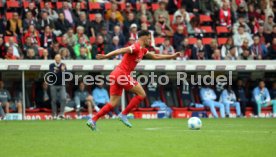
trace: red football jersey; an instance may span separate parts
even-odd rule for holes
[[[138,63],[142,60],[144,55],[148,53],[148,50],[145,48],[143,48],[141,47],[139,42],[136,42],[136,43],[130,46],[130,53],[128,53],[124,54],[123,58],[121,62],[118,66],[124,71],[127,73],[131,73],[135,68]]]

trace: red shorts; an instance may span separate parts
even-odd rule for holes
[[[109,77],[110,83],[110,95],[114,95],[121,96],[122,94],[123,89],[128,90],[129,90],[139,84],[138,83],[138,82],[129,75],[131,74],[128,74],[119,68],[117,68],[113,71],[112,71]]]

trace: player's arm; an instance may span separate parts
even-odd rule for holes
[[[154,52],[150,52],[146,54],[145,57],[149,59],[156,60],[161,60],[170,59],[174,59],[178,57],[179,55],[180,57],[180,52],[177,52],[171,55],[166,55],[158,54],[154,54]]]
[[[107,59],[111,58],[120,54],[123,54],[131,52],[132,48],[131,50],[131,47],[128,47],[124,48],[118,49],[109,53],[104,55],[105,54],[98,54],[96,55],[96,59]]]

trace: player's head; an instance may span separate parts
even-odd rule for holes
[[[151,35],[149,31],[145,30],[141,30],[140,32],[139,30],[138,36],[139,40],[143,41],[143,42],[145,46],[149,46],[151,43]]]

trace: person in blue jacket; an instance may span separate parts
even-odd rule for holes
[[[220,102],[224,104],[225,105],[225,109],[226,117],[229,117],[230,115],[230,107],[232,106],[236,108],[236,111],[237,117],[241,117],[241,111],[240,104],[237,100],[235,93],[232,89],[233,88],[229,85],[225,85],[224,88],[225,88],[222,92],[220,96]]]
[[[220,114],[221,118],[225,118],[225,109],[223,104],[217,101],[216,100],[217,97],[213,89],[209,88],[211,87],[205,86],[207,87],[202,87],[200,90],[200,95],[203,105],[209,107],[212,113],[215,118],[218,118],[218,115],[216,111],[215,107],[218,107],[220,110]]]
[[[262,80],[260,81],[259,82],[259,86],[254,88],[253,93],[253,99],[252,97],[254,104],[255,102],[255,111],[256,116],[260,116],[262,107],[266,107],[272,105],[273,107],[273,115],[275,115],[276,111],[276,101],[271,101],[271,99],[270,94],[268,90],[265,86],[265,82]]]

